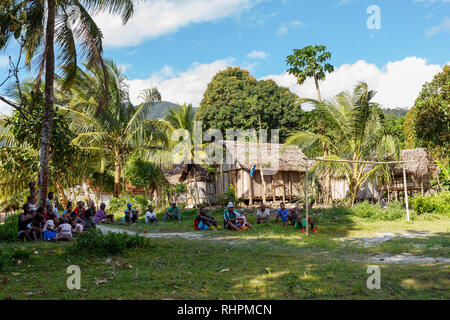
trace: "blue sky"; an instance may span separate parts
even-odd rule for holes
[[[149,0],[140,3],[132,20],[125,26],[121,25],[118,17],[103,14],[94,18],[104,31],[104,55],[120,64],[129,80],[131,96],[134,103],[140,91],[150,86],[157,86],[161,92],[164,100],[182,103],[187,102],[198,106],[208,82],[214,74],[229,65],[247,68],[257,78],[270,78],[287,87],[300,96],[313,98],[315,93],[312,82],[308,81],[302,86],[298,86],[292,77],[284,73],[286,69],[285,58],[295,48],[301,48],[310,44],[324,44],[332,54],[331,62],[337,70],[321,84],[326,98],[343,90],[349,90],[360,80],[366,80],[378,93],[378,101],[386,107],[410,107],[425,81],[429,81],[450,59],[450,0],[323,0],[319,1],[293,0]],[[369,5],[378,5],[381,15],[381,30],[369,30],[366,23],[370,15],[366,12]],[[5,55],[15,54],[12,48],[0,54],[0,76],[5,74]],[[0,106],[0,111],[8,113],[7,108]]]

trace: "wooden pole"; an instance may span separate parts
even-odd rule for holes
[[[404,183],[405,201],[406,209],[407,219],[408,223],[410,221],[409,210],[408,197],[407,186],[406,173],[406,169],[404,164],[403,166],[403,179]]]
[[[248,174],[249,182],[249,205],[253,205],[253,178],[249,175],[251,174]]]
[[[308,221],[309,217],[308,208],[308,179],[307,181],[308,167],[307,163],[306,161],[305,179],[304,185],[305,183],[305,191],[304,189],[305,195],[305,210],[306,228],[306,235],[308,238],[309,234],[309,226]]]

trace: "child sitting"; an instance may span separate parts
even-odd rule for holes
[[[62,239],[67,240],[72,240],[72,227],[68,222],[67,220],[63,220],[63,221],[56,229],[59,233],[57,239],[60,240]]]
[[[54,213],[49,213],[49,218],[46,222],[42,231],[43,231],[43,239],[46,240],[51,240],[56,241],[58,236],[58,233],[55,226],[57,224],[58,220],[55,215]]]

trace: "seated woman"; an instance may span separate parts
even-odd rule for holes
[[[194,221],[194,228],[199,231],[204,230],[210,228],[214,230],[215,228],[220,229],[222,228],[218,225],[218,224],[216,219],[214,217],[206,215],[206,211],[205,208],[200,208],[199,213],[196,217]]]
[[[43,231],[43,240],[51,240],[56,241],[57,239],[58,233],[56,230],[56,226],[58,222],[58,220],[54,213],[49,213],[49,218],[46,222],[42,231]]]
[[[105,203],[101,203],[100,208],[96,213],[95,216],[95,222],[96,224],[109,221],[113,223],[114,223],[114,215],[112,214],[106,214],[105,210],[106,206]]]

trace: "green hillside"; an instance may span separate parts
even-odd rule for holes
[[[174,103],[166,101],[162,101],[160,102],[156,102],[152,108],[150,112],[149,118],[154,119],[164,118],[169,112],[170,107],[171,108],[177,108],[178,105]],[[197,107],[193,109],[196,111]]]

